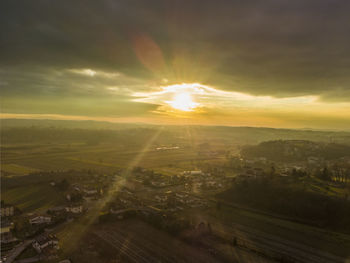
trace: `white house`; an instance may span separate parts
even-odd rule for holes
[[[50,246],[56,249],[59,249],[57,237],[52,235],[42,234],[44,235],[41,235],[34,240],[32,244],[33,248],[39,253],[41,253],[46,247],[50,247]]]
[[[66,212],[65,206],[56,206],[58,207],[53,207],[49,209],[48,210],[49,213],[55,214],[59,214],[64,212],[65,210]]]
[[[82,213],[83,211],[84,210],[82,205],[80,204],[78,205],[72,205],[65,207],[66,212],[68,212],[76,214]]]
[[[88,195],[93,195],[98,193],[99,192],[95,189],[84,189],[83,192]]]
[[[317,157],[313,156],[309,156],[307,159],[308,163],[311,164],[316,164],[320,162],[320,159]]]
[[[204,173],[200,170],[194,170],[192,171],[184,171],[183,174],[186,175],[204,175]]]
[[[157,195],[154,197],[157,202],[165,202],[167,200],[167,196],[161,196]]]
[[[5,205],[1,207],[1,217],[6,217],[13,216],[14,214],[14,207],[9,205]]]
[[[51,222],[51,217],[49,216],[34,216],[29,219],[30,224],[34,225],[37,224],[46,224]]]
[[[11,233],[11,228],[13,227],[13,223],[11,223],[7,221],[3,222],[1,222],[1,243],[5,243],[10,242],[13,238],[12,234]]]

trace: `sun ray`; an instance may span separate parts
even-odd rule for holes
[[[164,127],[160,127],[145,144],[141,150],[129,164],[122,175],[122,178],[114,183],[106,194],[105,197],[90,206],[89,211],[88,210],[89,215],[84,217],[78,224],[71,224],[64,227],[66,228],[61,234],[61,243],[65,248],[65,252],[73,251],[79,243],[79,239],[80,241],[93,223],[94,224],[100,215],[103,208],[112,200],[115,195],[125,184],[126,180],[133,168],[137,166],[143,158],[145,154],[150,148],[152,144],[158,137],[162,131]],[[72,240],[74,241],[72,244]]]

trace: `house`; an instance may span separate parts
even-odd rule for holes
[[[237,175],[234,179],[233,181],[236,182],[241,182],[243,181],[252,180],[256,178],[256,176],[251,174],[242,173],[242,174]]]
[[[59,249],[57,236],[44,234],[42,235],[41,235],[34,240],[32,244],[33,248],[39,253],[40,253],[45,249],[50,247],[55,249]]]
[[[65,207],[66,212],[69,212],[74,214],[78,214],[83,212],[84,210],[82,205],[80,204],[74,204],[76,205],[72,205]]]
[[[320,163],[321,160],[317,157],[313,156],[309,156],[307,159],[308,163],[314,165]]]
[[[99,191],[96,189],[83,189],[83,199],[87,201],[95,200],[97,199],[99,195]]]
[[[198,170],[193,170],[195,171],[184,171],[183,174],[186,175],[204,175],[204,173],[200,170],[196,171]]]
[[[3,205],[1,208],[1,217],[9,217],[14,215],[14,207],[11,205]]]
[[[98,193],[99,192],[95,189],[84,189],[83,192],[87,195],[94,195]]]
[[[176,197],[177,197],[182,199],[186,197],[186,195],[185,194],[175,193]]]
[[[52,223],[51,222],[51,217],[49,216],[33,216],[29,219],[29,223],[33,225],[44,224]]]
[[[256,167],[253,169],[253,171],[256,176],[260,176],[264,175],[264,170],[262,168]]]
[[[281,177],[287,177],[290,175],[286,173],[279,173],[278,175]]]
[[[58,215],[61,214],[66,211],[65,207],[63,206],[56,206],[58,207],[53,207],[49,209],[48,209],[47,213],[48,211],[48,214]]]
[[[11,231],[12,226],[13,228],[13,223],[11,223],[7,221],[2,221],[1,224],[1,243],[5,243],[10,242],[14,239],[13,238]]]
[[[154,197],[156,201],[162,203],[160,202],[165,202],[167,200],[167,196],[161,196],[157,195]]]
[[[263,163],[267,163],[267,158],[265,157],[260,157],[259,156],[258,161]]]

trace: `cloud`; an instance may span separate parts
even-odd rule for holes
[[[128,100],[117,98],[102,98],[80,97],[79,98],[65,97],[60,98],[54,97],[39,97],[28,98],[10,97],[2,101],[1,110],[2,113],[31,114],[49,114],[72,115],[86,116],[105,117],[118,117],[149,116],[148,112],[156,109],[159,105],[154,104],[133,102]]]
[[[306,97],[318,98],[320,104],[350,103],[350,2],[346,0],[298,0],[234,1],[190,0],[169,1],[153,0],[146,1],[128,0],[45,1],[3,0],[0,4],[0,88],[6,108],[15,112],[33,111],[44,112],[44,102],[40,101],[46,98],[53,103],[63,101],[61,109],[57,106],[47,108],[52,114],[69,113],[80,115],[85,112],[96,115],[87,105],[97,99],[104,109],[99,114],[149,114],[160,106],[155,102],[135,102],[133,94],[139,92],[148,93],[153,92],[167,81],[167,85],[182,83],[200,83],[223,92],[239,93],[255,97],[287,98]],[[118,113],[111,105],[119,104]],[[40,107],[25,99],[37,102]],[[227,100],[236,101],[231,96]]]
[[[111,71],[119,71],[131,76],[148,80],[161,76],[173,82],[199,82],[228,90],[241,91],[246,93],[279,97],[290,96],[324,94],[325,100],[329,90],[341,86],[346,91],[350,89],[350,37],[348,33],[350,29],[350,3],[346,0],[334,0],[288,1],[284,0],[252,1],[178,1],[174,2],[162,1],[93,1],[65,1],[51,2],[40,0],[34,2],[13,0],[4,0],[1,5],[0,27],[1,33],[1,66],[31,64],[42,66],[73,68],[90,68]],[[338,98],[343,99],[340,93]]]
[[[0,77],[5,80],[0,85],[3,95],[32,95],[47,95],[86,96],[90,95],[97,96],[109,96],[111,93],[108,87],[118,87],[121,95],[129,95],[132,90],[143,90],[149,87],[143,80],[128,76],[117,71],[112,72],[86,68],[72,68],[64,69],[54,68],[32,67],[31,68],[21,66],[17,67],[8,67],[5,69],[0,69]]]
[[[64,69],[66,70],[35,68],[22,70],[22,66],[5,70],[0,70],[0,77],[4,76],[7,81],[0,83],[2,97],[1,102],[1,113],[32,114],[55,114],[68,115],[91,116],[118,117],[147,116],[148,112],[155,110],[159,105],[151,103],[134,102],[132,94],[136,90],[143,91],[148,88],[144,83],[139,80],[125,75],[118,72],[109,72],[97,71],[90,69]]]

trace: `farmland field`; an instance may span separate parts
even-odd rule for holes
[[[31,167],[18,165],[19,164],[2,164],[1,166],[1,170],[6,172],[7,173],[14,175],[21,175],[26,174],[37,171],[38,170]]]
[[[44,212],[49,208],[60,204],[64,202],[64,198],[62,194],[58,192],[51,186],[47,183],[43,183],[39,184],[36,184],[25,186],[18,187],[2,192],[2,199],[6,202],[17,206],[21,211],[26,212]]]
[[[330,231],[282,219],[237,208],[225,206],[225,208],[220,210],[214,209],[208,213],[212,216],[207,220],[212,220],[216,222],[222,222],[217,224],[227,231],[233,230],[239,226],[251,228],[252,234],[271,235],[295,242],[296,243],[319,249],[320,251],[325,250],[340,256],[348,256],[348,252],[350,249],[350,235]]]
[[[71,255],[72,259],[78,262],[84,262],[88,259],[97,262],[114,259],[124,262],[134,261],[141,262],[148,262],[152,259],[152,262],[193,262],[193,258],[198,262],[219,262],[206,251],[206,250],[200,247],[196,248],[157,229],[139,220],[130,220],[126,222],[121,221],[99,226],[95,226],[87,231],[80,241],[80,248],[84,248],[95,247],[95,253],[75,253]],[[250,254],[240,249],[230,250],[232,259],[243,259],[247,261],[264,262],[271,262],[259,256]]]
[[[98,169],[108,172],[112,172],[119,168],[125,168],[131,165],[141,166],[147,168],[165,172],[165,174],[175,174],[185,169],[189,169],[195,162],[209,160],[211,161],[221,157],[202,156],[197,153],[195,149],[178,149],[162,151],[151,149],[145,149],[141,145],[138,150],[129,150],[121,149],[107,145],[92,147],[80,146],[76,146],[68,151],[62,152],[61,148],[57,149],[56,145],[51,145],[51,148],[45,148],[47,152],[38,153],[32,150],[36,146],[32,144],[31,150],[27,152],[18,153],[10,148],[4,152],[2,160],[2,171],[12,175],[24,175],[37,170],[56,170],[79,169]]]

